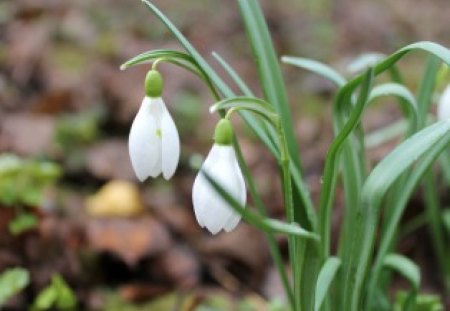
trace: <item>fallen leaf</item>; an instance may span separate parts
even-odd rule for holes
[[[171,238],[166,228],[150,216],[145,216],[140,218],[120,219],[93,219],[89,221],[87,228],[87,233],[88,241],[91,247],[99,251],[107,251],[115,254],[129,265],[133,265],[143,258],[159,254],[171,246]]]

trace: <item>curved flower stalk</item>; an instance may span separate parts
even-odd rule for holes
[[[146,95],[134,120],[129,135],[129,152],[132,166],[137,177],[142,182],[150,176],[154,178],[158,176],[162,173],[163,177],[167,180],[173,176],[178,164],[180,152],[180,145],[178,132],[174,122],[161,97],[163,82],[160,74],[155,70],[150,70],[146,77],[145,83]]]
[[[231,122],[226,119],[222,119],[216,127],[215,134],[215,142],[194,182],[192,197],[193,201],[194,210],[197,221],[201,227],[206,227],[212,234],[216,234],[223,230],[228,232],[234,229],[240,221],[241,217],[217,191],[213,187],[207,179],[205,173],[223,187],[241,206],[245,206],[246,198],[246,188],[243,176],[240,168],[238,164],[235,152],[232,146],[232,131]]]
[[[450,85],[446,87],[439,100],[437,111],[437,116],[439,120],[443,120],[448,119],[450,118]]]

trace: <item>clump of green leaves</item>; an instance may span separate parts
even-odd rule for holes
[[[59,274],[55,274],[52,278],[50,284],[42,290],[36,298],[33,305],[33,310],[39,311],[42,310],[48,310],[54,308],[61,310],[74,310],[77,304],[77,300],[75,294],[69,286]]]
[[[42,203],[44,188],[55,181],[61,174],[61,170],[59,166],[53,163],[34,160],[25,160],[13,154],[5,154],[0,156],[0,204],[6,207],[12,207],[16,209],[16,217],[10,221],[8,229],[13,234],[17,235],[36,226],[38,221],[34,214],[27,212],[26,208],[37,206]]]
[[[18,267],[16,268],[11,268],[0,274],[0,307],[4,305],[8,299],[17,294],[29,284],[30,280],[29,274],[27,270],[22,268]]]
[[[69,114],[61,116],[57,121],[55,133],[55,143],[65,151],[69,151],[76,149],[80,146],[89,144],[95,141],[99,135],[99,124],[102,120],[104,116],[104,111],[100,108],[96,107],[88,111],[76,114]]]
[[[444,309],[443,305],[442,305],[440,297],[436,295],[425,294],[421,294],[414,298],[415,300],[408,310],[413,311],[443,311]],[[394,306],[392,311],[401,311],[405,310],[409,295],[409,293],[402,291],[397,293]]]
[[[55,181],[61,174],[61,170],[59,166],[51,162],[32,160],[25,160],[13,154],[5,154],[0,156],[0,203],[6,206],[24,205],[27,206],[35,206],[40,204],[42,199],[42,195],[44,187]]]

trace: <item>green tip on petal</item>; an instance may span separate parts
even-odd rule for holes
[[[154,98],[162,97],[161,96],[163,88],[163,80],[161,75],[158,71],[154,70],[150,70],[147,74],[145,80],[145,90],[146,96]]]
[[[223,145],[231,145],[232,141],[233,134],[233,130],[232,125],[230,120],[226,119],[221,119],[217,124],[215,129],[214,138],[216,144]]]

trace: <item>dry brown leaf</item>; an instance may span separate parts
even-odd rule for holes
[[[171,239],[167,229],[149,215],[144,217],[129,219],[93,219],[88,222],[87,231],[88,241],[92,248],[101,251],[107,251],[113,253],[130,265],[134,265],[142,258],[158,254],[167,249],[171,246]]]

